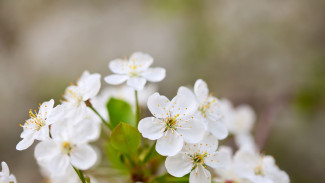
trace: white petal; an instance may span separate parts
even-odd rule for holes
[[[117,85],[122,83],[126,81],[129,77],[126,75],[120,75],[114,74],[112,75],[106,76],[104,79],[106,83],[114,85]]]
[[[209,153],[212,153],[216,151],[218,147],[218,140],[215,136],[211,135],[206,135],[201,142],[198,143],[200,147],[201,151]]]
[[[101,80],[100,82],[101,75],[96,73],[89,75],[86,79],[78,81],[78,86],[82,95],[84,101],[85,101],[97,95],[100,89],[101,85]]]
[[[54,100],[53,99],[49,100],[51,101],[43,102],[39,109],[39,111],[38,115],[39,115],[43,118],[41,119],[45,119],[48,114],[50,114],[53,108],[54,104]]]
[[[58,146],[51,140],[49,141],[43,141],[37,144],[35,148],[34,155],[37,161],[41,162],[45,161],[49,161],[55,156],[61,153],[60,151],[60,147],[56,147]]]
[[[141,77],[132,77],[127,80],[127,85],[135,89],[136,90],[141,90],[143,89],[145,84],[146,84],[146,79],[145,79]]]
[[[168,156],[165,162],[165,166],[167,170],[168,173],[176,177],[182,177],[190,172],[192,168],[193,164],[190,157],[182,152],[181,152],[174,156]]]
[[[97,123],[93,121],[85,119],[84,119],[73,125],[70,128],[71,134],[72,134],[70,138],[72,142],[77,144],[84,143],[85,143],[96,140],[99,137],[100,133],[100,124]]]
[[[197,143],[202,140],[202,139],[204,135],[205,131],[204,123],[203,125],[201,122],[194,119],[192,120],[193,119],[189,120],[190,121],[180,123],[180,124],[182,127],[177,128],[177,132],[179,132],[182,136],[183,137],[185,142],[192,143]]]
[[[4,162],[2,162],[1,165],[2,169],[2,173],[7,177],[8,177],[10,173],[8,165]]]
[[[198,167],[190,173],[190,178],[189,183],[211,183],[211,175],[209,171],[205,169],[202,165],[198,165]]]
[[[168,113],[168,106],[170,102],[165,96],[159,95],[160,94],[156,92],[149,97],[147,102],[148,108],[153,115],[158,118],[166,118],[170,115],[166,114]]]
[[[128,64],[129,65],[128,61],[123,59],[116,59],[109,62],[109,67],[112,72],[118,74],[127,74],[129,70]]]
[[[94,165],[97,159],[97,155],[95,151],[91,146],[85,144],[83,145],[79,145],[74,148],[71,152],[70,154],[70,158],[71,164],[75,166],[77,168],[83,170],[89,169],[90,167]]]
[[[209,94],[209,92],[206,82],[201,79],[198,79],[195,83],[194,87],[194,91],[197,98],[200,103],[204,102],[208,96]]]
[[[172,117],[176,116],[176,115],[180,117],[178,118],[183,118],[189,115],[191,115],[195,113],[197,111],[198,105],[194,95],[192,91],[185,87],[180,87],[176,96],[172,99],[170,108],[172,111]]]
[[[219,151],[221,152],[216,152],[212,153],[206,157],[205,162],[207,165],[213,168],[223,168],[229,165],[230,161],[230,159],[229,154],[223,151]]]
[[[142,135],[142,136],[151,140],[155,140],[161,138],[163,135],[163,131],[165,127],[165,123],[156,118],[152,117],[148,117],[141,120],[140,121],[138,127],[138,129]]]
[[[29,147],[33,144],[34,140],[34,138],[33,134],[28,134],[28,136],[26,136],[16,145],[16,149],[20,151],[23,150],[27,149]]]
[[[223,123],[220,121],[214,121],[208,120],[208,129],[213,135],[219,139],[223,139],[227,137],[228,136],[228,132],[227,128],[224,123]]]
[[[148,80],[149,81],[153,82],[157,82],[161,81],[165,78],[166,74],[166,70],[164,68],[160,68],[156,67],[158,68],[150,68],[143,72],[141,75],[142,76]]]
[[[58,155],[54,156],[53,157],[50,161],[46,163],[46,165],[51,174],[51,176],[61,176],[65,174],[69,166],[71,166],[70,164],[69,157],[67,155],[57,154]],[[43,166],[45,165],[44,163]]]
[[[145,71],[153,62],[153,58],[149,55],[144,53],[138,52],[136,52],[132,54],[129,60],[129,63],[131,66],[135,66],[135,71],[141,72],[139,71]]]
[[[157,142],[156,147],[156,151],[160,154],[164,156],[171,156],[175,155],[179,152],[181,151],[184,142],[182,137],[177,133],[170,130],[166,131],[168,132],[165,132],[164,136],[158,139]]]
[[[40,140],[41,141],[46,140],[50,138],[49,135],[49,126],[47,125],[42,127],[40,128],[42,129],[40,129],[34,133],[34,137],[36,140]]]

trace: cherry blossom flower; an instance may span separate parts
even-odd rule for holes
[[[97,95],[99,91],[101,86],[101,82],[100,81],[101,75],[97,73],[91,75],[88,71],[84,71],[80,79],[79,80],[76,85],[72,85],[66,88],[63,98],[65,99],[63,103],[67,108],[71,108],[76,110],[70,110],[78,113],[83,113],[86,107],[85,101],[89,100]]]
[[[190,172],[190,183],[211,183],[211,176],[210,172],[206,169],[207,165],[213,168],[221,168],[225,166],[226,161],[224,161],[226,158],[226,154],[222,152],[217,152],[218,144],[218,139],[211,135],[207,135],[201,142],[194,144],[185,143],[185,144],[181,152],[180,152],[174,156],[167,157],[165,164],[167,171],[172,175],[176,177],[182,177]]]
[[[220,102],[221,106],[221,110],[224,115],[224,121],[230,133],[234,135],[235,139],[235,141],[238,147],[245,146],[249,146],[253,149],[257,149],[256,145],[255,144],[254,139],[251,133],[254,124],[256,119],[256,116],[253,110],[250,106],[246,105],[241,105],[235,108],[232,106],[231,102],[226,99],[222,99]]]
[[[220,110],[220,106],[219,102],[217,98],[210,95],[209,94],[209,90],[206,83],[201,79],[198,79],[195,83],[194,88],[194,92],[197,99],[198,105],[198,111],[199,115],[201,118],[205,123],[208,131],[218,138],[219,139],[223,139],[227,137],[228,133],[227,127],[225,125],[222,120],[223,116],[223,115]]]
[[[227,162],[225,167],[222,169],[214,169],[215,173],[218,175],[215,179],[214,177],[214,181],[222,183],[251,183],[251,181],[245,178],[240,177],[235,171],[234,168],[233,153],[231,148],[227,146],[220,146],[218,150],[219,152],[223,152],[225,155],[225,159],[223,160]]]
[[[9,168],[7,164],[4,162],[1,163],[2,169],[2,171],[0,173],[0,183],[17,183],[15,176],[12,174],[10,174]]]
[[[84,170],[88,169],[95,164],[97,158],[97,154],[93,148],[87,143],[98,138],[100,130],[99,125],[91,121],[86,118],[82,119],[78,116],[72,117],[69,116],[68,118],[61,118],[51,126],[51,133],[52,139],[45,141],[40,142],[36,147],[34,155],[36,159],[41,166],[46,167],[48,172],[52,175],[60,176],[64,174],[68,167],[72,165],[79,169]]]
[[[40,105],[38,114],[35,109],[34,113],[32,110],[29,111],[30,119],[26,120],[25,124],[19,126],[23,127],[23,131],[21,134],[21,138],[24,138],[17,144],[16,149],[18,150],[22,150],[26,149],[32,145],[35,139],[36,140],[45,140],[49,138],[49,125],[50,125],[54,122],[52,117],[54,116],[52,110],[53,112],[54,101],[52,98],[50,101],[44,102],[44,103]]]
[[[104,79],[108,84],[117,85],[127,81],[127,85],[137,90],[142,90],[144,87],[147,81],[153,82],[157,82],[162,81],[165,77],[165,69],[158,67],[154,68],[150,68],[150,66],[153,62],[153,58],[149,55],[141,52],[134,52],[128,60],[124,59],[118,59],[112,60],[109,64],[109,68],[114,74],[105,77]]]
[[[249,180],[253,183],[289,183],[290,181],[288,175],[283,171],[278,168],[273,157],[269,156],[261,155],[255,151],[249,148],[241,148],[234,156],[234,167],[235,171],[240,177],[245,178]]]
[[[148,102],[148,107],[150,111],[154,117],[149,117],[142,119],[139,123],[138,128],[141,133],[143,137],[153,140],[157,140],[156,149],[159,154],[166,156],[171,156],[176,154],[182,149],[184,142],[195,143],[200,141],[203,137],[205,131],[204,126],[200,121],[193,117],[193,115],[196,111],[198,107],[193,94],[189,89],[184,87],[180,87],[176,96],[170,101],[164,96],[162,96],[157,93],[155,93],[149,97]]]

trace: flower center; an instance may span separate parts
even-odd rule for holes
[[[63,142],[62,145],[62,152],[66,154],[70,155],[70,152],[73,150],[74,146],[68,142]]]
[[[261,156],[260,161],[257,167],[255,167],[254,172],[256,175],[262,175],[263,176],[264,175],[263,170],[263,156],[262,158]]]
[[[177,129],[178,125],[176,124],[178,124],[177,117],[180,115],[176,115],[174,118],[168,117],[165,121],[166,124],[164,132],[165,132],[170,129],[171,130],[175,131]]]
[[[202,115],[202,116],[206,117],[207,113],[207,112],[210,107],[216,100],[214,98],[212,101],[208,101],[209,98],[207,98],[203,103],[199,105],[198,110]]]
[[[31,129],[35,131],[39,131],[42,127],[46,125],[46,123],[45,119],[41,118],[40,115],[42,114],[38,114],[38,116],[35,109],[34,112],[30,109],[29,111],[29,115],[30,119],[25,121],[25,124],[23,125],[20,124],[21,127],[23,127]]]
[[[199,165],[203,165],[205,168],[206,164],[205,166],[205,160],[203,160],[207,157],[207,153],[205,152],[204,154],[198,153],[193,154],[195,155],[189,155],[191,158],[193,165],[192,170],[193,170]]]
[[[69,96],[71,97],[68,97],[68,101],[70,99],[71,101],[71,99],[73,100],[75,105],[78,107],[83,101],[82,96],[80,95],[76,92],[72,90],[68,89],[67,91],[70,95]]]

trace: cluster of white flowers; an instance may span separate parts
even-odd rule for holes
[[[86,101],[96,96],[99,91],[101,83],[99,74],[91,74],[86,70],[79,80],[76,85],[72,85],[67,88],[64,94],[64,100],[61,104],[54,107],[54,100],[47,101],[40,105],[38,112],[30,110],[30,119],[26,120],[25,124],[20,126],[24,127],[21,136],[22,140],[16,146],[17,150],[24,150],[31,146],[34,140],[42,141],[36,145],[34,154],[37,161],[46,176],[54,182],[60,180],[71,178],[71,171],[74,167],[81,170],[86,170],[93,166],[96,162],[97,158],[97,154],[93,148],[88,143],[98,139],[100,132],[100,120],[92,110],[87,107]]]
[[[215,181],[220,182],[227,182],[250,183],[289,183],[290,181],[288,175],[283,171],[278,168],[273,157],[271,156],[267,156],[259,154],[258,152],[246,146],[241,147],[233,156],[232,151],[229,147],[223,146],[220,147],[220,151],[227,155],[225,157],[228,163],[224,169],[215,169],[215,172],[219,175],[218,178],[215,178]]]
[[[144,118],[138,122],[137,129],[133,127],[137,134],[141,133],[144,138],[157,141],[154,145],[157,152],[162,156],[166,156],[165,165],[167,172],[174,177],[182,177],[189,174],[189,183],[209,183],[213,180],[222,183],[290,183],[289,178],[287,174],[276,166],[274,159],[270,156],[260,155],[251,132],[256,119],[254,111],[248,106],[244,105],[234,108],[226,98],[221,100],[210,94],[206,82],[201,79],[197,80],[192,88],[182,86],[178,89],[177,94],[172,100],[155,92],[156,88],[150,87],[145,87],[146,81],[157,82],[165,78],[165,68],[150,68],[154,58],[147,54],[137,52],[132,54],[129,60],[121,59],[115,59],[109,63],[109,67],[114,74],[103,78],[107,83],[115,85],[127,81],[128,87],[110,88],[104,89],[101,94],[97,96],[101,86],[101,74],[91,74],[85,71],[77,83],[68,87],[63,95],[64,99],[60,104],[54,107],[54,99],[41,103],[38,111],[29,110],[30,118],[22,125],[23,131],[21,135],[22,140],[16,146],[17,150],[24,150],[31,146],[35,140],[41,141],[36,145],[34,155],[41,169],[42,174],[53,183],[59,182],[80,183],[97,182],[96,180],[88,176],[86,182],[82,171],[87,170],[94,166],[98,158],[98,154],[89,143],[99,139],[102,121],[111,130],[119,126],[110,126],[107,106],[107,101],[112,97],[119,98],[129,102],[136,112],[135,116],[139,116],[139,105],[147,103],[147,107],[153,116]],[[0,183],[16,183],[15,177],[9,174],[8,166],[3,161],[0,175]],[[228,134],[232,134],[239,150],[233,155],[231,148],[224,146],[218,147],[219,141],[227,138]],[[137,155],[128,157],[137,158]],[[140,134],[138,137],[140,146]]]

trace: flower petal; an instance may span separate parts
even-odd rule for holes
[[[170,109],[172,109],[172,117],[177,116],[178,116],[181,118],[183,118],[189,115],[191,115],[195,113],[198,107],[195,97],[192,91],[185,87],[180,87],[177,94],[172,100],[170,105],[171,105]]]
[[[182,137],[178,133],[171,131],[173,130],[167,130],[169,131],[165,132],[164,136],[158,139],[157,142],[156,147],[156,151],[160,154],[164,156],[171,156],[175,155],[179,152],[181,151],[184,142]]]
[[[29,147],[33,144],[34,140],[34,138],[33,134],[29,134],[23,138],[16,146],[16,149],[20,151],[23,150],[27,149]]]
[[[1,165],[2,169],[2,173],[7,177],[8,177],[10,173],[8,165],[4,162],[2,162]]]
[[[214,136],[209,134],[208,136],[207,134],[199,144],[201,146],[200,149],[205,152],[210,153],[212,153],[216,151],[218,147],[218,139]]]
[[[228,136],[228,132],[227,128],[224,123],[223,123],[220,121],[214,121],[208,120],[208,129],[213,135],[219,139],[223,139],[227,137]]]
[[[198,165],[198,167],[190,173],[190,178],[189,182],[192,183],[211,183],[211,175],[209,171],[205,169],[202,165]]]
[[[163,136],[163,132],[165,125],[163,122],[158,119],[154,117],[148,117],[141,120],[140,121],[138,127],[138,129],[142,135],[142,136],[151,140],[155,140],[160,138]]]
[[[153,63],[153,59],[150,55],[140,52],[136,52],[132,54],[129,60],[129,65],[131,65],[135,70],[139,72],[144,71]]]
[[[185,142],[192,143],[197,143],[202,140],[203,136],[204,138],[205,129],[204,124],[197,120],[193,119],[190,120],[186,122],[180,123],[181,127],[177,128],[177,132],[179,132],[182,136],[183,137]]]
[[[117,85],[122,83],[126,81],[129,77],[126,75],[120,75],[114,74],[112,75],[106,76],[104,79],[106,83],[114,85]]]
[[[53,108],[54,104],[54,100],[53,99],[49,100],[51,101],[43,102],[39,109],[38,115],[40,115],[42,119],[45,119],[48,114],[50,114]]]
[[[141,75],[142,76],[148,80],[149,81],[153,82],[157,82],[161,81],[165,78],[166,74],[166,70],[163,68],[158,67],[156,68],[150,68],[143,72]]]
[[[157,93],[152,94],[148,99],[147,104],[150,111],[155,117],[160,118],[166,118],[170,115],[166,114],[168,113],[168,106],[170,102],[165,96],[159,95],[159,93],[155,92]]]
[[[190,157],[185,154],[182,152],[181,152],[174,156],[169,156],[166,158],[165,165],[166,168],[168,173],[176,177],[182,177],[190,172],[192,168],[193,164]]]
[[[97,159],[97,155],[95,151],[91,146],[85,144],[83,145],[79,145],[77,146],[71,151],[70,156],[70,160],[72,165],[79,169],[84,170],[88,169],[95,164]]]
[[[35,148],[34,154],[35,158],[38,162],[50,161],[56,155],[61,153],[60,150],[55,143],[51,140],[47,141],[43,141],[37,144]]]
[[[143,89],[145,84],[146,84],[146,79],[141,77],[132,77],[127,80],[127,85],[135,89],[136,90],[141,90]]]
[[[93,74],[91,74],[86,78],[82,80],[80,79],[78,83],[78,86],[80,89],[81,94],[84,101],[85,101],[97,95],[100,89],[101,85],[101,80],[100,82],[101,75],[97,73]]]
[[[54,156],[53,157],[50,161],[46,162],[46,165],[44,164],[41,166],[46,166],[48,169],[49,170],[52,177],[55,176],[61,176],[65,174],[68,167],[72,165],[70,165],[69,157],[66,155],[60,154],[58,154]]]
[[[223,151],[218,151],[220,152],[216,152],[212,153],[206,157],[205,161],[206,162],[204,163],[213,168],[223,168],[229,165],[230,161],[230,159],[229,154]]]
[[[71,130],[70,130],[73,135],[72,135],[70,139],[76,144],[85,143],[96,140],[99,137],[100,133],[100,124],[95,122],[88,119],[84,119],[80,121],[77,124],[69,126]]]
[[[127,74],[129,70],[128,64],[129,65],[128,61],[124,59],[115,59],[111,61],[110,61],[108,66],[113,73],[120,74]]]
[[[206,82],[201,79],[198,79],[195,83],[194,88],[194,92],[199,102],[201,103],[205,101],[209,94],[209,90],[207,86]]]

